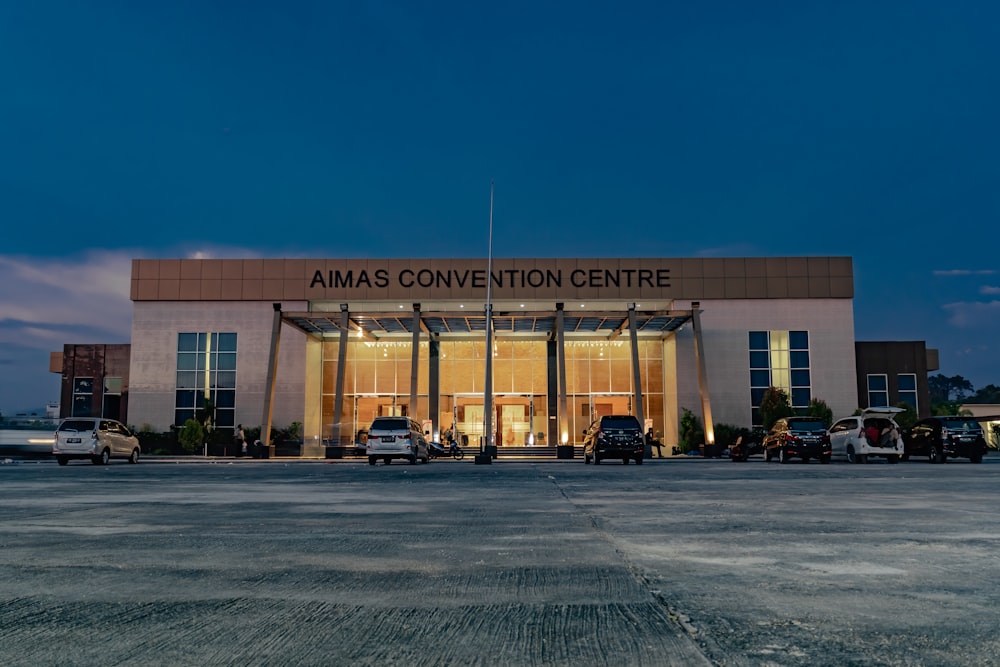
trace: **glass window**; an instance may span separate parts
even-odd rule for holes
[[[193,352],[197,350],[197,342],[198,338],[196,333],[180,333],[178,336],[178,352]]]
[[[769,347],[768,336],[768,332],[764,331],[749,331],[749,350],[767,350]]]
[[[809,351],[792,351],[790,354],[790,367],[800,369],[805,368],[809,368]]]
[[[789,341],[790,349],[795,350],[809,350],[808,339],[808,332],[804,331],[789,331]]]
[[[804,370],[800,369],[791,371],[791,383],[793,387],[806,387],[810,386],[810,374],[809,370]]]
[[[750,351],[750,368],[755,369],[766,369],[770,367],[768,351]]]
[[[887,376],[883,374],[871,374],[867,376],[868,396],[868,407],[883,407],[888,406]]]
[[[180,426],[188,419],[194,417],[196,410],[201,408],[207,391],[215,408],[215,414],[210,417],[215,426],[232,426],[234,421],[236,374],[237,333],[207,333],[178,333],[177,371],[176,375],[175,424]]]
[[[916,374],[899,374],[897,378],[898,396],[899,402],[908,404],[917,411],[917,407]]]
[[[791,402],[793,407],[798,408],[803,408],[808,407],[811,399],[811,392],[809,388],[793,388],[791,392]]]
[[[770,374],[769,370],[750,370],[751,380],[751,387],[761,387],[765,388],[770,386]]]

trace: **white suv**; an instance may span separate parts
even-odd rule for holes
[[[93,418],[75,417],[63,420],[54,434],[53,454],[59,465],[66,465],[70,459],[89,459],[96,465],[106,465],[111,458],[127,458],[128,462],[135,464],[139,461],[140,444],[135,435],[131,433],[127,427],[115,420],[103,418]]]
[[[418,422],[410,418],[398,416],[394,417],[376,417],[369,429],[366,447],[369,465],[375,465],[380,458],[387,465],[395,458],[407,459],[411,465],[419,461],[426,464],[429,460],[428,445]]]
[[[841,457],[852,463],[866,463],[870,457],[884,457],[890,463],[897,463],[904,454],[904,443],[899,428],[893,417],[904,409],[893,407],[877,407],[863,410],[861,414],[837,420],[828,431],[833,457]]]

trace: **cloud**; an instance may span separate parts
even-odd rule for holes
[[[958,269],[954,269],[950,270],[934,270],[932,275],[941,277],[962,276],[976,276],[993,275],[997,273],[997,270],[987,269],[974,270]]]
[[[155,254],[134,249],[87,251],[74,256],[41,257],[0,255],[0,284],[5,285],[0,300],[0,343],[14,344],[35,350],[58,351],[66,344],[129,342],[132,314],[130,296],[132,259],[156,256],[163,258],[251,258],[260,256],[260,252],[241,247],[207,244],[168,249]]]
[[[1000,287],[984,285],[980,287],[980,293],[984,295],[996,295],[1000,294]]]
[[[986,327],[1000,327],[1000,300],[994,300],[989,302],[956,302],[942,305],[949,314],[949,324],[959,328]]]

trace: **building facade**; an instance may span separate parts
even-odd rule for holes
[[[434,435],[452,427],[476,443],[489,422],[493,443],[504,448],[580,442],[591,420],[604,414],[636,414],[668,443],[677,443],[679,416],[688,408],[710,425],[719,422],[750,427],[759,417],[755,408],[768,385],[784,388],[797,408],[821,398],[838,414],[849,414],[857,407],[851,258],[845,257],[758,258],[493,259],[490,315],[487,319],[487,262],[470,259],[355,259],[133,260],[131,295],[134,305],[129,390],[129,420],[161,430],[181,424],[210,399],[216,426],[302,424],[306,443],[351,442],[378,415],[403,414],[419,418]],[[487,321],[493,325],[492,349],[486,349]],[[485,388],[486,365],[492,368],[492,388]]]

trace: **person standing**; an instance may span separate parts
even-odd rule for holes
[[[238,423],[234,436],[234,441],[237,446],[241,456],[246,456],[247,452],[247,444],[244,431],[242,425]]]

